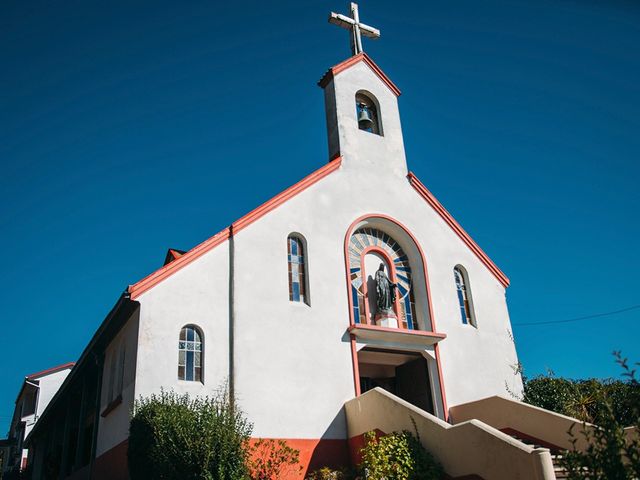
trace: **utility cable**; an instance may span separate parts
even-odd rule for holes
[[[542,325],[555,324],[575,322],[590,319],[597,318],[614,315],[630,311],[637,309],[640,309],[640,304],[638,304],[625,308],[608,312],[601,313],[589,315],[568,319],[562,320],[556,320],[536,322],[532,322],[514,323],[513,326],[527,326]]]

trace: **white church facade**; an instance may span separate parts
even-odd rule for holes
[[[90,342],[29,439],[33,478],[126,478],[126,452],[130,414],[134,400],[165,389],[192,395],[211,395],[226,382],[254,428],[254,437],[283,439],[299,451],[305,471],[328,464],[348,464],[359,435],[345,405],[380,389],[398,398],[398,409],[419,409],[435,427],[446,430],[464,416],[456,407],[522,390],[522,382],[514,367],[518,363],[505,294],[510,281],[407,167],[398,102],[400,91],[366,53],[356,49],[351,57],[327,71],[318,84],[324,91],[330,159],[324,166],[187,252],[170,250],[164,266],[126,289]],[[480,427],[476,420],[473,427],[489,438],[486,445],[519,455],[540,456],[540,451],[520,445],[499,431],[515,424]],[[461,473],[448,465],[445,451],[441,460],[453,478]],[[548,450],[539,468],[549,470]],[[481,460],[471,473],[481,475]],[[553,478],[542,475],[521,478]]]

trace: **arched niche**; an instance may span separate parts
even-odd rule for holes
[[[383,131],[381,117],[380,106],[378,101],[374,95],[365,90],[359,90],[355,96],[356,112],[358,127],[361,130],[378,135],[383,136]]]
[[[427,331],[434,331],[428,284],[428,278],[424,256],[415,238],[405,227],[390,217],[382,215],[370,215],[358,219],[350,226],[345,239],[345,249],[351,324],[359,323],[374,324],[375,316],[373,309],[372,289],[375,285],[371,268],[377,262],[388,265],[387,273],[391,281],[399,283],[394,310],[397,316],[399,328]]]

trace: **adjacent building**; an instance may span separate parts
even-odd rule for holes
[[[27,466],[28,450],[24,445],[24,441],[53,397],[60,387],[75,363],[67,363],[49,369],[31,374],[25,377],[16,399],[15,406],[7,438],[0,441],[0,446],[3,450],[2,456],[3,460],[1,473],[6,476],[19,473],[25,470]]]

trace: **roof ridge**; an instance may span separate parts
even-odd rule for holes
[[[455,219],[419,179],[410,171],[407,176],[411,185],[423,199],[427,201],[430,205],[481,261],[505,288],[509,286],[510,280],[479,246]]]
[[[318,85],[323,88],[329,83],[329,81],[341,72],[362,61],[369,66],[374,73],[379,77],[396,96],[401,96],[401,91],[394,83],[371,58],[365,53],[363,52],[356,55],[352,56],[328,69],[323,76],[318,82]]]
[[[62,364],[40,371],[30,374],[25,376],[26,379],[32,379],[56,372],[68,368],[72,368],[75,364],[75,362],[69,362]]]

